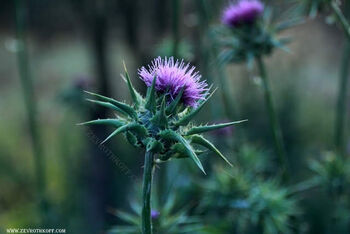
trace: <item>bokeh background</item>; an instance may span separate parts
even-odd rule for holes
[[[116,137],[102,148],[97,143],[106,137],[111,129],[100,127],[82,127],[75,124],[94,118],[113,115],[85,102],[82,90],[88,90],[130,102],[127,87],[120,76],[125,62],[134,84],[144,93],[145,88],[137,76],[137,68],[147,64],[156,56],[170,56],[174,54],[174,43],[178,44],[175,56],[194,63],[207,81],[219,88],[214,97],[197,118],[198,122],[219,122],[229,119],[233,120],[248,119],[248,123],[238,125],[233,129],[210,136],[229,159],[242,165],[241,170],[254,174],[255,169],[261,181],[275,181],[278,186],[287,188],[306,180],[314,175],[309,165],[311,160],[319,160],[334,150],[334,127],[340,67],[345,42],[343,33],[336,25],[330,24],[326,13],[312,19],[306,18],[304,22],[284,32],[283,36],[290,36],[289,52],[278,50],[266,60],[275,102],[287,149],[291,178],[288,184],[279,185],[279,179],[272,176],[276,166],[272,140],[259,77],[255,69],[242,64],[216,69],[214,59],[208,59],[206,36],[211,27],[220,23],[220,11],[228,2],[221,0],[185,0],[181,1],[163,0],[132,1],[126,0],[36,0],[24,1],[25,33],[28,55],[28,60],[36,109],[34,115],[37,121],[38,141],[42,150],[44,193],[38,196],[35,159],[29,125],[24,93],[29,87],[22,83],[19,74],[17,53],[22,47],[16,38],[15,1],[2,0],[0,6],[0,233],[11,227],[42,227],[42,211],[49,227],[66,228],[68,233],[103,233],[126,223],[115,215],[115,211],[121,210],[130,211],[130,201],[136,199],[142,175],[143,153],[132,147],[121,137]],[[224,173],[216,168],[229,169],[211,154],[202,159],[209,174],[205,176],[188,160],[171,162],[164,176],[166,180],[162,194],[174,193],[178,201],[175,210],[189,204],[188,215],[198,215],[205,227],[215,226],[215,218],[232,222],[245,215],[238,213],[223,215],[235,209],[229,206],[221,207],[218,213],[208,214],[203,203],[208,202],[212,206],[218,203],[219,195],[208,199],[209,189],[204,183],[215,183],[216,173]],[[329,192],[320,188],[305,191],[295,196],[299,209],[288,224],[294,233],[349,233],[349,213],[343,205],[344,211],[334,211],[334,203]],[[278,16],[292,17],[285,13],[297,3],[288,1],[268,1]],[[235,229],[225,228],[207,233],[284,233],[269,231],[239,231]],[[228,89],[231,95],[231,102],[224,104],[221,93],[223,88]],[[252,153],[250,164],[245,168],[239,156]],[[38,208],[42,197],[47,201],[43,209]],[[340,213],[341,221],[331,215]],[[156,169],[156,173],[163,175],[161,167]],[[218,78],[225,74],[225,84]],[[219,192],[225,189],[217,184]],[[231,194],[237,194],[232,185]],[[177,9],[176,2],[181,2]]]

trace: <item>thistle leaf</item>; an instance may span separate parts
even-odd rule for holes
[[[112,98],[111,98],[101,95],[86,91],[83,92],[87,92],[85,93],[95,96],[107,102],[111,103],[123,111],[136,120],[138,119],[137,114],[133,108],[129,105],[122,102],[120,102]]]
[[[76,124],[79,125],[108,125],[113,126],[118,128],[122,126],[123,124],[124,126],[124,122],[121,121],[116,119],[99,119],[95,120],[85,122]]]
[[[131,123],[124,125],[115,130],[112,134],[111,134],[102,142],[100,143],[102,144],[104,143],[113,137],[120,133],[131,130],[135,131],[136,133],[142,136],[145,136],[147,134],[147,130],[144,127],[137,123]]]
[[[125,135],[126,135],[126,138],[130,144],[136,147],[137,147],[139,146],[137,140],[136,136],[134,134],[129,131],[127,131]]]
[[[173,112],[177,109],[176,108],[178,105],[182,97],[184,90],[185,87],[183,87],[180,91],[176,97],[170,104],[166,109],[166,113],[169,114],[175,113]]]
[[[185,149],[184,153],[190,157],[196,164],[204,174],[206,174],[202,165],[199,159],[190,145],[187,141],[186,139],[185,139],[180,135],[174,131],[170,130],[163,130],[165,131],[161,131],[159,135],[163,138],[167,140],[173,140],[178,142],[182,144],[185,148]]]
[[[240,121],[236,121],[227,123],[217,124],[205,126],[194,127],[189,130],[186,134],[188,137],[188,135],[192,135],[202,133],[219,129],[227,127],[244,122],[249,121],[247,120],[242,120]]]
[[[186,154],[184,145],[180,143],[175,143],[177,144],[174,144],[171,148],[174,152],[178,154],[179,155],[175,157],[177,158],[186,158],[190,157]],[[207,151],[200,150],[196,150],[194,151],[197,156],[199,156],[203,154],[207,153]]]
[[[146,150],[149,151],[156,153],[158,153],[164,150],[164,146],[160,141],[156,140],[151,140],[153,141],[149,141],[149,143],[147,145]]]
[[[88,101],[102,106],[108,108],[119,112],[123,114],[124,115],[128,116],[128,113],[127,113],[118,107],[108,102],[94,100],[90,99],[85,99]]]
[[[121,74],[122,77],[126,82],[128,86],[130,94],[134,103],[135,103],[135,107],[138,108],[141,102],[142,98],[142,97],[134,88],[129,75],[124,61],[123,60],[123,64],[125,73],[125,77],[122,75]]]
[[[209,141],[202,136],[198,135],[193,135],[191,139],[191,142],[197,144],[198,144],[210,150],[219,156],[227,163],[232,167],[233,166],[225,156]]]
[[[165,96],[164,96],[161,104],[161,108],[160,109],[152,119],[152,122],[156,123],[159,126],[163,127],[167,127],[168,125],[168,121],[165,110],[166,103],[165,100]]]
[[[201,102],[200,103],[198,107],[192,110],[187,114],[180,119],[175,123],[176,126],[187,125],[192,119],[202,108],[208,101],[213,95],[215,93],[216,89],[211,93],[210,93],[208,97],[206,98]]]
[[[145,108],[154,113],[156,109],[156,101],[155,90],[156,76],[155,76],[152,82],[151,88],[150,86],[147,91],[147,92]]]

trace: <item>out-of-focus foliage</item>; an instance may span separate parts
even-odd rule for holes
[[[199,233],[203,228],[203,224],[201,218],[198,216],[193,216],[187,215],[191,207],[188,205],[180,209],[176,208],[176,202],[178,202],[176,198],[176,193],[173,191],[164,204],[161,205],[157,202],[158,200],[157,196],[153,196],[152,220],[153,222],[153,230],[155,234],[176,234],[195,233]],[[108,231],[108,233],[113,234],[113,233],[138,234],[141,232],[141,199],[137,199],[132,201],[130,205],[134,213],[129,213],[117,210],[113,212],[118,218],[129,224],[129,226],[123,225],[119,225],[115,227]]]
[[[338,156],[334,152],[326,153],[321,161],[312,160],[310,163],[310,167],[316,174],[316,176],[324,188],[331,194],[343,195],[350,194],[350,164],[348,159],[344,159]]]
[[[350,233],[350,214],[349,123],[344,128],[347,151],[342,159],[334,149],[333,132],[340,62],[345,42],[342,31],[324,22],[336,22],[326,0],[285,0],[263,1],[268,9],[252,30],[255,37],[246,38],[248,29],[209,28],[218,24],[221,10],[229,2],[222,0],[182,1],[179,17],[179,34],[178,56],[191,61],[209,83],[219,88],[211,100],[196,117],[195,123],[218,123],[222,120],[249,119],[248,123],[233,129],[229,134],[216,133],[209,136],[235,167],[229,169],[209,154],[200,154],[199,158],[206,169],[207,175],[202,175],[190,160],[173,160],[164,171],[164,163],[156,166],[154,187],[158,187],[159,178],[166,177],[167,186],[161,203],[155,195],[152,208],[159,213],[153,225],[161,233],[194,233],[203,234],[260,233],[337,234]],[[172,9],[170,0],[135,1],[124,0],[112,1],[71,0],[53,1],[23,1],[27,6],[26,22],[28,57],[33,79],[33,86],[46,169],[49,228],[66,228],[68,233],[94,234],[108,230],[118,233],[139,233],[140,197],[131,202],[132,213],[119,212],[129,209],[127,201],[136,194],[127,192],[142,175],[143,155],[119,137],[113,138],[108,145],[99,144],[111,129],[95,126],[87,128],[77,127],[76,123],[100,117],[100,109],[87,104],[82,90],[110,90],[107,94],[119,100],[125,97],[125,103],[131,103],[127,87],[118,76],[123,70],[123,59],[129,66],[130,76],[137,77],[137,68],[146,64],[156,55],[173,56]],[[14,1],[3,1],[0,10],[0,233],[5,233],[7,228],[44,227],[40,222],[32,147],[18,74],[16,52],[20,46],[14,35]],[[213,55],[224,47],[227,62],[245,62],[256,53],[263,54],[274,51],[266,60],[278,116],[280,120],[292,176],[288,182],[281,184],[265,109],[260,93],[253,90],[262,82],[250,72],[238,65],[218,66]],[[227,117],[222,98],[222,89],[218,83],[219,71],[225,73],[226,86],[233,92],[227,106],[235,110],[232,119]],[[349,15],[348,0],[337,1],[344,15]],[[273,48],[287,49],[283,43],[290,38],[294,39],[288,45],[289,54]],[[145,86],[135,77],[135,87],[145,93]],[[305,18],[304,24],[294,25],[298,15]],[[202,14],[198,15],[198,3],[203,3]],[[114,114],[103,109],[107,117],[114,118]],[[295,7],[291,12],[289,6]]]
[[[160,56],[163,57],[171,57],[173,53],[174,43],[173,39],[166,38],[158,44],[154,51],[154,57]],[[178,57],[183,59],[187,61],[193,61],[194,57],[192,44],[187,40],[183,40],[179,42],[178,49]]]
[[[208,214],[208,219],[215,219],[215,226],[207,228],[207,233],[220,233],[219,231],[226,233],[292,233],[292,220],[300,213],[296,199],[288,196],[288,190],[280,186],[278,182],[272,179],[264,179],[264,175],[268,170],[269,160],[264,153],[251,146],[244,146],[238,154],[237,161],[242,162],[230,170],[219,167],[215,168],[214,178],[207,181],[205,187],[208,191],[202,203],[202,207]]]

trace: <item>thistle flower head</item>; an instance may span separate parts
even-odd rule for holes
[[[222,23],[228,26],[232,27],[236,27],[243,24],[252,23],[256,20],[257,17],[261,15],[264,9],[264,5],[258,0],[240,0],[236,3],[232,3],[227,7],[224,10],[222,14]]]
[[[195,67],[190,65],[188,62],[186,65],[182,59],[181,61],[177,60],[175,61],[173,57],[161,59],[163,58],[159,57],[152,61],[151,65],[148,66],[148,70],[146,67],[142,67],[138,72],[139,76],[145,83],[149,88],[151,86],[154,78],[156,78],[155,89],[160,93],[165,93],[168,95],[169,101],[173,101],[183,88],[182,101],[184,105],[193,107],[197,106],[199,100],[204,99],[204,92],[208,90],[207,87],[207,83],[204,81],[200,81],[201,77],[198,71],[195,71]]]
[[[204,173],[204,170],[198,156],[206,151],[195,148],[199,145],[214,153],[231,165],[230,163],[213,144],[200,134],[234,125],[244,121],[238,121],[213,125],[195,126],[190,122],[202,108],[212,95],[205,82],[200,80],[200,76],[197,72],[193,72],[195,68],[178,61],[174,62],[173,58],[163,60],[159,57],[153,61],[148,70],[144,67],[139,70],[139,75],[148,87],[146,97],[144,97],[135,90],[126,69],[123,77],[127,84],[134,103],[131,105],[98,94],[86,92],[96,98],[96,100],[87,99],[88,101],[116,111],[119,115],[111,119],[98,119],[83,123],[83,125],[100,124],[105,125],[109,125],[116,128],[102,143],[107,141],[117,135],[123,133],[126,139],[134,146],[144,149],[149,152],[153,152],[156,156],[156,162],[163,162],[173,158],[191,158]]]

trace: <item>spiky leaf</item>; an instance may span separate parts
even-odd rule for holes
[[[199,159],[190,145],[187,141],[186,139],[185,139],[180,135],[174,131],[170,130],[163,130],[165,131],[161,131],[159,135],[164,139],[167,140],[171,140],[176,141],[180,143],[185,147],[185,151],[184,153],[190,157],[202,171],[205,175],[206,174],[202,165]]]
[[[177,144],[174,144],[171,148],[174,153],[175,151],[175,154],[178,154],[174,156],[177,158],[186,158],[190,157],[186,154],[186,150],[183,144],[179,143],[175,143]],[[204,154],[208,152],[206,151],[200,150],[196,150],[194,151],[197,156],[203,155]]]
[[[133,108],[129,105],[125,103],[121,102],[118,101],[112,98],[106,97],[102,95],[96,94],[91,92],[85,91],[85,92],[89,94],[97,97],[107,102],[111,103],[126,113],[133,118],[137,120],[137,114]]]
[[[155,76],[152,82],[152,85],[148,88],[147,92],[145,108],[154,113],[156,110],[156,99],[155,92],[156,76]]]
[[[89,99],[85,99],[88,101],[102,106],[116,111],[121,113],[127,116],[128,116],[128,113],[124,111],[120,108],[108,102],[93,100]]]
[[[111,134],[102,142],[100,143],[102,144],[109,140],[111,138],[119,134],[120,133],[131,130],[140,135],[143,136],[147,135],[147,129],[145,129],[142,125],[133,122],[122,126],[116,130]]]
[[[215,92],[217,90],[215,90],[211,93],[210,93],[208,97],[201,102],[200,103],[198,107],[192,110],[180,119],[174,124],[177,126],[183,126],[188,124],[202,108],[205,105]]]
[[[187,135],[192,135],[202,133],[219,129],[227,127],[244,122],[248,121],[246,120],[242,120],[240,121],[236,121],[227,123],[217,124],[205,126],[200,126],[191,128],[186,134]]]
[[[202,136],[198,135],[193,135],[191,138],[191,142],[197,144],[198,144],[210,150],[219,156],[227,163],[232,167],[232,165],[226,157],[213,145],[210,141],[206,139]]]
[[[107,125],[119,128],[120,127],[125,123],[121,121],[116,119],[96,119],[98,120],[94,120],[81,123],[80,123],[76,125]]]
[[[159,153],[163,151],[164,150],[164,146],[160,141],[156,140],[152,140],[150,141],[149,141],[146,147],[146,150],[149,151],[153,152],[154,153]]]
[[[140,94],[134,88],[129,75],[124,61],[123,60],[123,64],[125,73],[125,78],[122,74],[122,77],[126,82],[128,86],[129,91],[136,108],[138,108],[142,100],[142,98]]]
[[[152,118],[152,122],[161,127],[167,127],[168,125],[168,119],[166,115],[165,108],[166,105],[165,100],[165,96],[164,96],[162,101],[160,110],[158,111],[157,111],[156,115]]]
[[[166,111],[167,114],[173,114],[177,108],[180,101],[182,97],[185,87],[183,87],[180,91],[176,97],[170,104],[167,108]]]
[[[126,138],[131,145],[138,147],[139,145],[137,139],[137,138],[134,134],[129,131],[127,131],[125,135],[126,137]]]

